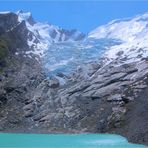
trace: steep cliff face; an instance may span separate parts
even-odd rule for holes
[[[26,101],[29,100],[32,95],[34,90],[44,77],[44,75],[42,72],[41,64],[39,63],[39,59],[37,59],[37,57],[33,55],[28,56],[26,53],[32,50],[28,45],[27,43],[28,39],[31,35],[31,32],[28,30],[24,21],[20,22],[18,21],[18,17],[16,14],[12,13],[7,13],[5,14],[0,14],[1,23],[0,26],[1,30],[0,39],[1,46],[0,44],[0,54],[1,52],[0,61],[1,68],[0,71],[0,126],[0,130],[3,131],[16,130],[26,126],[26,124],[31,124],[24,118],[23,114],[23,110],[22,107],[24,106]],[[28,128],[30,127],[25,127]]]

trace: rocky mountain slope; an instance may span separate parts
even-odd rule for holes
[[[143,15],[130,19],[114,21],[105,26],[100,27],[94,31],[90,33],[85,41],[76,42],[77,38],[73,38],[73,34],[68,37],[69,39],[60,40],[59,37],[55,42],[55,37],[52,36],[49,31],[53,26],[46,24],[39,24],[34,21],[30,14],[25,14],[18,12],[17,14],[11,13],[0,14],[0,62],[1,66],[0,83],[0,130],[4,132],[28,132],[45,133],[70,132],[74,133],[89,132],[97,133],[104,132],[118,133],[127,137],[133,142],[143,143],[148,145],[148,126],[147,122],[148,112],[147,104],[148,66],[148,46],[147,42],[148,36],[148,24],[147,13]],[[59,52],[61,48],[68,48],[63,57],[69,52],[75,54],[74,50],[70,52],[70,48],[74,43],[82,55],[89,52],[87,50],[83,50],[86,44],[91,51],[96,53],[103,49],[104,51],[100,58],[93,60],[93,56],[88,63],[82,63],[86,66],[80,67],[71,73],[67,74],[61,72],[51,77],[47,77],[44,72],[44,64],[43,60],[46,52],[51,47],[55,47],[54,49]],[[100,46],[96,46],[96,42],[102,44],[103,37],[104,49]],[[54,31],[58,31],[57,36],[61,30],[54,27]],[[65,83],[61,85],[61,78]],[[62,43],[66,40],[73,40],[69,41]],[[133,30],[129,28],[133,26]],[[46,36],[43,34],[47,32]],[[64,31],[61,36],[66,32]],[[115,40],[120,42],[114,42]]]
[[[18,13],[6,12],[1,12],[0,15],[0,130],[5,131],[29,131],[35,126],[31,119],[25,117],[23,108],[31,101],[36,92],[35,90],[38,89],[38,85],[46,78],[42,65],[41,57],[43,53],[43,50],[47,50],[50,45],[54,42],[62,42],[66,40],[76,40],[84,38],[85,35],[80,33],[76,30],[70,31],[65,30],[52,25],[37,23],[34,21],[30,13],[16,12]],[[51,32],[53,32],[56,31],[60,36],[64,36],[61,41],[58,37],[55,37],[51,36]],[[63,33],[68,33],[67,35]],[[80,36],[84,36],[81,38]]]
[[[25,104],[25,101],[29,99],[33,94],[32,94],[34,90],[38,85],[45,77],[41,67],[41,64],[37,56],[32,54],[30,57],[26,54],[32,50],[28,45],[28,39],[33,36],[31,32],[28,30],[24,21],[20,22],[18,21],[18,17],[16,14],[12,13],[4,13],[0,15],[0,51],[0,106],[0,130],[4,131],[10,129],[23,127],[28,124],[31,124],[24,117],[22,108]]]

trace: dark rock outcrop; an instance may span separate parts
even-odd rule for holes
[[[35,55],[34,56],[33,54],[31,59],[30,57],[25,55],[26,50],[27,51],[31,51],[31,50],[27,43],[28,39],[29,31],[26,26],[25,22],[23,20],[20,24],[18,21],[17,15],[13,13],[10,13],[6,14],[0,14],[0,25],[3,30],[0,35],[0,39],[1,43],[0,48],[0,66],[1,64],[0,73],[0,126],[0,130],[4,132],[9,131],[15,131],[24,130],[24,126],[26,129],[30,129],[32,125],[30,119],[30,121],[24,116],[24,112],[23,108],[27,101],[31,99],[36,88],[41,82],[44,78],[44,73],[42,72],[42,68],[40,63],[37,59]],[[1,61],[3,61],[4,65]]]
[[[4,14],[0,14],[0,18],[1,22],[0,20],[0,26],[1,30],[5,31],[9,31],[10,30],[14,27],[19,23],[18,20],[18,16],[16,14],[12,13],[8,13]]]

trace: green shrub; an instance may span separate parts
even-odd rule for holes
[[[8,55],[8,51],[7,42],[5,40],[1,39],[0,40],[0,60],[4,60],[7,55]]]

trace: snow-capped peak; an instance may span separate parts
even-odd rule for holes
[[[25,21],[28,23],[30,24],[28,25],[34,25],[36,23],[33,18],[31,12],[23,12],[22,10],[15,13],[18,15],[18,21],[20,22],[24,20]]]
[[[48,23],[35,22],[33,18],[32,19],[32,14],[29,12],[18,11],[16,14],[18,15],[18,21],[25,21],[28,29],[29,30],[33,33],[34,37],[30,40],[28,41],[28,45],[31,47],[35,47],[36,50],[37,48],[37,52],[35,53],[40,53],[38,54],[43,55],[44,51],[46,51],[52,43],[54,43],[68,41],[72,40],[75,41],[84,39],[85,36],[86,35],[81,32],[76,30],[67,30],[62,28],[55,25],[52,25]],[[37,43],[34,41],[38,40],[38,42]]]
[[[9,11],[3,11],[5,12],[0,12],[0,14],[7,14],[12,12]]]
[[[142,15],[138,15],[132,18],[114,20],[107,24],[99,27],[93,31],[89,33],[89,38],[93,38],[97,39],[104,38],[117,39],[122,41],[123,42],[119,45],[116,45],[109,48],[109,50],[107,50],[104,56],[107,60],[107,64],[109,62],[116,61],[116,64],[118,60],[119,61],[122,63],[127,63],[137,61],[142,59],[148,57],[148,13],[146,13]]]
[[[118,20],[114,20],[109,23],[106,25],[101,26],[97,28],[91,32],[89,33],[89,37],[92,38],[97,38],[95,39],[104,38],[111,38],[118,39],[129,42],[130,41],[132,41],[147,27],[148,23],[148,13],[144,13],[146,14],[135,16],[137,17]]]
[[[31,15],[31,13],[30,12],[26,12],[26,13],[21,10],[22,11],[18,11],[16,14],[18,15],[18,20],[21,22],[23,20],[27,21]]]

